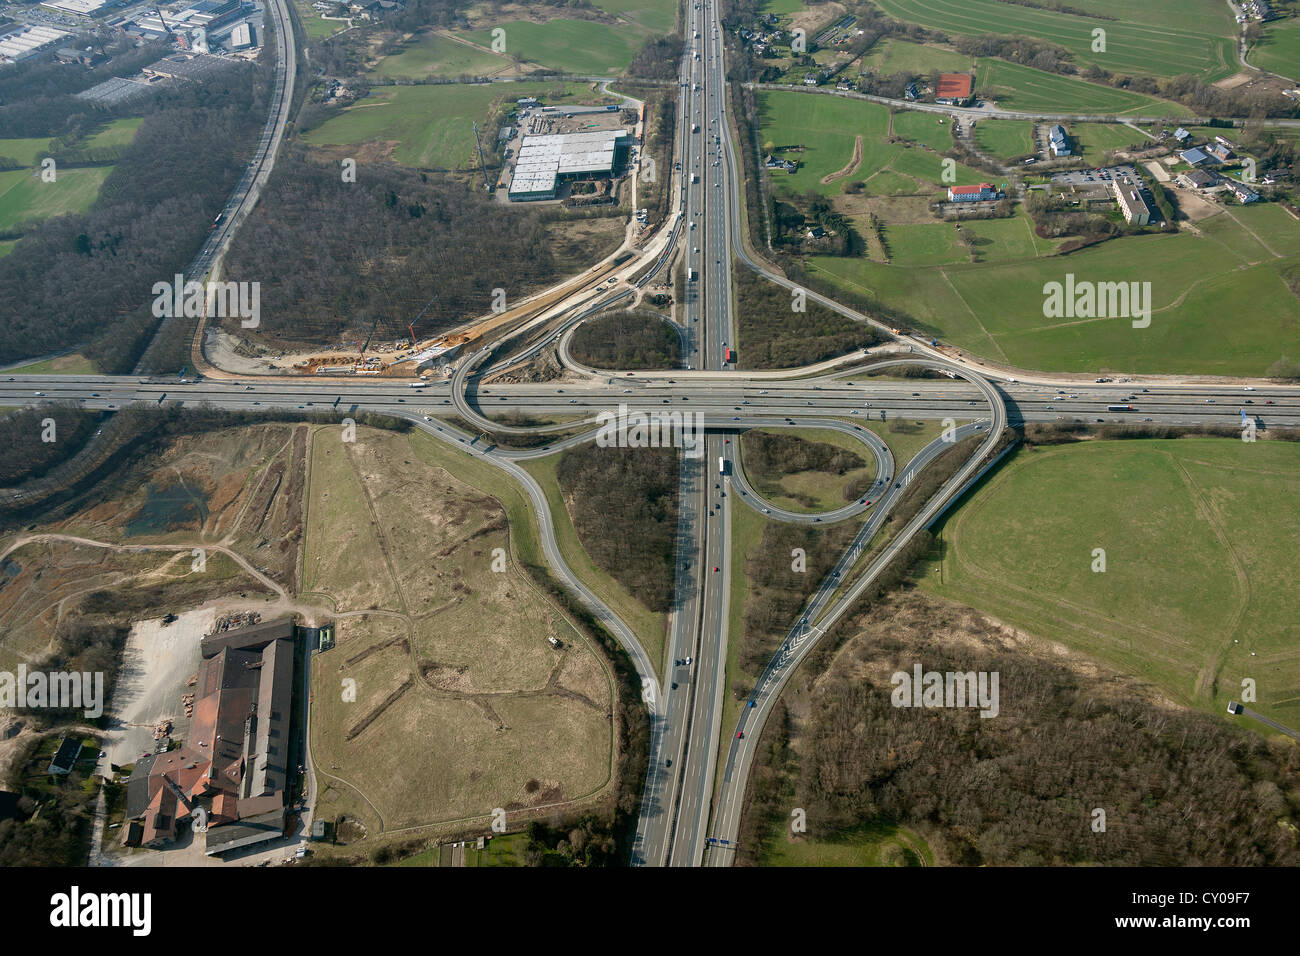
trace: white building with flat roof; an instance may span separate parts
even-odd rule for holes
[[[112,4],[109,0],[43,0],[41,6],[64,13],[80,16],[91,17],[96,16]]]
[[[627,130],[603,130],[589,132],[525,136],[521,143],[508,195],[512,202],[554,198],[559,183],[565,180],[612,174],[618,159],[618,152],[630,143]]]
[[[73,35],[67,32],[41,25],[28,26],[0,38],[0,62],[14,63],[27,59],[56,45]]]

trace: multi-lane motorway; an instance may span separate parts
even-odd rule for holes
[[[787,288],[793,285],[745,249],[740,224],[737,159],[726,119],[725,70],[717,0],[689,0],[680,82],[678,151],[673,183],[675,210],[664,231],[618,271],[627,278],[653,263],[656,275],[675,249],[689,275],[680,314],[685,330],[687,368],[672,373],[598,373],[575,368],[562,344],[580,320],[632,294],[631,287],[596,296],[583,282],[545,315],[562,317],[543,340],[513,353],[503,346],[467,356],[452,379],[416,387],[384,380],[208,377],[186,382],[135,376],[0,376],[0,404],[15,406],[63,400],[109,412],[134,404],[205,404],[234,410],[345,414],[366,411],[400,415],[424,431],[506,471],[525,488],[538,515],[545,555],[554,573],[623,645],[641,677],[651,724],[650,759],[632,862],[656,867],[730,864],[755,743],[785,682],[827,629],[834,625],[916,533],[929,525],[972,479],[1007,423],[1068,421],[1241,426],[1244,413],[1263,428],[1300,426],[1300,390],[1276,386],[1058,382],[1044,375],[1018,381],[952,360],[910,338],[860,356],[886,375],[843,366],[760,373],[739,372],[724,350],[737,347],[731,275],[732,257]],[[595,429],[578,424],[623,405],[641,412],[694,412],[707,428],[702,453],[682,456],[676,589],[665,661],[651,660],[633,631],[575,576],[559,550],[545,494],[519,463],[594,438]],[[774,520],[812,522],[862,517],[862,529],[799,615],[760,679],[736,727],[722,727],[731,568],[730,516],[732,507],[753,507]],[[735,438],[743,429],[786,424],[835,429],[859,438],[876,463],[877,481],[865,498],[823,516],[800,515],[764,501],[745,480]],[[908,462],[896,462],[883,442],[863,425],[901,418],[961,422],[948,437],[984,436],[980,449],[861,569],[856,569],[912,477],[950,446],[938,439]],[[494,422],[489,416],[506,412],[566,418],[551,444],[525,450],[501,448],[446,421],[459,418],[481,433],[511,434],[531,430]],[[498,370],[558,341],[573,374],[565,382],[483,385],[484,371]],[[889,363],[925,364],[943,375],[931,378],[890,377]],[[810,291],[807,296],[861,322],[874,319]],[[272,162],[279,134],[259,146],[258,163]],[[274,109],[269,130],[283,129],[280,109]],[[0,490],[12,507],[22,492]]]

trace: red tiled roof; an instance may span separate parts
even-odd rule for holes
[[[945,73],[940,74],[936,96],[940,98],[966,98],[972,94],[973,86],[973,78],[968,74],[955,74]]]
[[[955,186],[949,187],[949,191],[953,194],[961,195],[970,194],[979,194],[984,191],[992,191],[993,188],[991,184],[983,183],[985,184],[966,186]]]

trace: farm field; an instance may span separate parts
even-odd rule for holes
[[[1300,651],[1290,637],[1294,623],[1287,582],[1300,523],[1297,510],[1258,505],[1293,499],[1300,490],[1300,445],[1288,441],[1186,440],[1097,441],[1019,451],[938,528],[942,561],[926,560],[922,586],[1050,640],[1058,641],[1150,683],[1174,700],[1222,715],[1229,699],[1239,699],[1243,678],[1257,680],[1259,697],[1250,707],[1291,727],[1300,723]],[[1096,547],[1105,550],[1105,573],[1092,571]]]
[[[979,35],[986,34],[1025,35],[1064,47],[1073,54],[1076,65],[1083,67],[1093,64],[1115,73],[1173,76],[1191,73],[1209,84],[1237,72],[1232,43],[1235,25],[1227,5],[1211,0],[1149,0],[1139,5],[1117,0],[1090,0],[1075,5],[1112,19],[1095,18],[989,0],[878,0],[877,6],[898,19],[954,34]],[[1105,51],[1093,52],[1094,29],[1105,29]]]
[[[1300,16],[1293,17],[1264,25],[1264,40],[1252,47],[1247,55],[1247,61],[1261,68],[1294,80],[1300,80]]]
[[[1122,238],[1058,259],[1054,257],[1004,260],[923,267],[888,266],[862,259],[816,257],[809,260],[810,268],[850,288],[871,294],[909,313],[921,326],[958,346],[1001,363],[1043,370],[1213,374],[1259,376],[1280,357],[1300,354],[1300,303],[1287,287],[1281,272],[1300,262],[1296,242],[1300,226],[1278,209],[1262,204],[1221,213],[1207,238],[1188,233]],[[1127,319],[1050,319],[1043,317],[1043,284],[1063,281],[1067,271],[1079,280],[1151,282],[1151,326],[1135,329]],[[1232,302],[1251,301],[1249,311],[1234,307]],[[1269,244],[1265,250],[1253,236]]]
[[[50,138],[0,138],[0,157],[11,159],[26,167],[32,167],[37,165],[42,157],[47,154]]]
[[[975,139],[981,149],[993,156],[1003,160],[1036,153],[1036,147],[1033,134],[1033,122],[1024,120],[984,119],[980,121],[975,130]]]
[[[925,45],[894,37],[886,37],[877,42],[862,58],[862,65],[883,76],[904,72],[926,75],[933,71],[948,72],[968,72],[973,64],[972,58],[957,52],[930,45]]]
[[[799,159],[801,166],[795,173],[772,178],[778,190],[799,195],[811,189],[828,196],[841,193],[850,182],[865,180],[867,192],[874,195],[939,191],[942,156],[920,147],[885,143],[890,117],[888,109],[882,105],[832,96],[819,96],[786,91],[766,91],[760,97],[763,142],[779,146],[803,145],[803,151],[778,154]],[[863,160],[853,172],[827,184],[820,180],[843,169],[852,161],[857,135],[863,136]],[[956,170],[958,185],[982,182],[988,175],[958,164]],[[922,122],[908,118],[904,123],[908,126]]]
[[[484,76],[493,74],[513,66],[509,59],[457,41],[437,33],[426,33],[403,45],[399,51],[383,58],[373,71],[380,76],[390,78],[458,77],[463,75]]]
[[[956,222],[938,222],[919,224],[887,224],[883,227],[893,266],[911,266],[978,261],[1009,261],[1051,254],[1057,241],[1043,239],[1035,235],[1031,219],[1022,211],[1018,211],[1011,219],[969,220],[960,224],[960,232]]]
[[[11,230],[26,221],[44,219],[69,213],[84,212],[95,202],[102,184],[112,170],[111,166],[59,169],[55,183],[42,182],[39,170],[27,169],[0,172],[0,230]]]
[[[21,164],[23,168],[0,171],[0,230],[11,230],[26,221],[39,220],[70,213],[83,212],[93,204],[104,181],[112,171],[112,165],[85,167],[58,167],[54,182],[42,182],[39,165],[49,151],[51,140],[42,138],[0,138],[0,156]],[[111,121],[78,141],[74,149],[99,149],[128,146],[142,122],[141,117]]]
[[[1068,124],[1068,132],[1074,144],[1076,152],[1089,162],[1101,162],[1106,151],[1124,149],[1136,143],[1146,143],[1152,141],[1133,128],[1122,124],[1088,123]]]
[[[1039,70],[1002,60],[987,58],[981,59],[976,78],[976,93],[995,100],[998,106],[1012,110],[1035,112],[1068,112],[1072,114],[1141,115],[1178,116],[1189,115],[1190,111],[1180,104],[1133,92]]]
[[[418,168],[453,169],[466,168],[476,163],[472,122],[486,120],[496,102],[531,95],[545,98],[548,103],[597,101],[583,84],[511,83],[509,89],[487,84],[446,84],[389,87],[379,90],[307,133],[303,138],[311,145],[332,146],[376,142],[393,147],[392,156],[398,162]]]
[[[504,21],[490,28],[457,34],[486,49],[491,50],[493,28],[504,29],[506,39],[505,56],[565,73],[588,75],[603,74],[614,76],[624,71],[650,33],[628,26],[617,26],[596,21],[555,19],[542,24],[525,21]]]
[[[895,135],[905,137],[939,152],[945,152],[953,148],[953,142],[951,121],[945,116],[937,116],[933,113],[917,111],[898,111],[892,115],[892,130]]]

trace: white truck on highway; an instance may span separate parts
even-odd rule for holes
[[[718,474],[724,476],[729,474],[729,464],[725,457],[719,457],[718,462]]]

